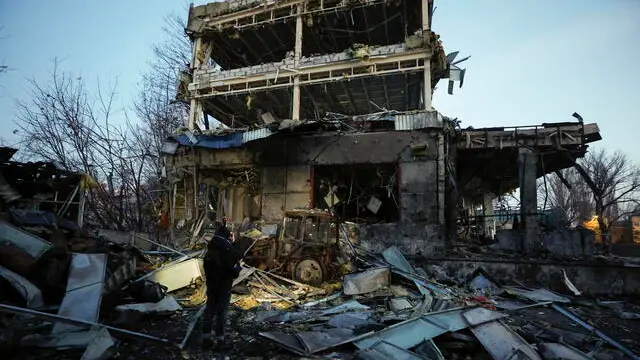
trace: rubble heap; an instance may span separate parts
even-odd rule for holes
[[[517,283],[502,283],[480,268],[466,279],[453,281],[440,276],[438,265],[429,263],[420,268],[411,264],[395,245],[377,254],[351,243],[350,261],[353,269],[337,279],[314,285],[305,284],[275,273],[245,264],[234,284],[228,328],[232,335],[229,345],[210,348],[200,343],[199,321],[204,309],[206,285],[203,281],[201,240],[179,251],[138,234],[117,242],[104,237],[76,234],[84,240],[83,251],[53,244],[25,230],[2,221],[1,226],[12,231],[2,233],[3,246],[16,247],[16,254],[46,257],[51,252],[58,254],[55,268],[67,268],[57,288],[48,287],[36,274],[50,274],[38,259],[30,272],[2,260],[0,303],[0,345],[4,351],[22,358],[49,356],[60,358],[105,359],[118,355],[122,358],[208,359],[218,355],[235,359],[284,359],[301,357],[335,359],[550,359],[637,359],[640,309],[628,301],[586,298],[572,283],[566,273],[561,274],[567,290],[562,294]],[[141,240],[151,246],[145,251],[136,246]],[[211,233],[203,230],[205,240]]]

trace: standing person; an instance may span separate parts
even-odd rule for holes
[[[208,338],[210,335],[214,316],[215,318],[215,336],[219,342],[223,340],[227,312],[229,305],[233,280],[238,277],[240,271],[240,267],[238,263],[241,258],[241,254],[233,244],[233,237],[226,225],[226,219],[223,219],[222,225],[218,229],[213,237],[207,246],[207,251],[204,260],[204,267],[207,290],[207,301],[205,311],[203,315],[203,338]]]

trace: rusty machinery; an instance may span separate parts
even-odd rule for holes
[[[296,209],[286,211],[284,219],[276,236],[263,238],[255,242],[245,260],[249,264],[256,267],[289,276],[298,281],[311,284],[318,284],[334,276],[337,272],[336,258],[340,250],[338,238],[338,226],[337,222],[331,213],[319,210]]]

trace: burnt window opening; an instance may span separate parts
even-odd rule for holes
[[[314,207],[320,209],[332,209],[340,220],[361,223],[389,223],[399,221],[399,204],[396,164],[364,164],[362,165],[338,165],[318,166],[314,167]]]
[[[312,216],[301,216],[287,215],[284,220],[284,225],[283,230],[285,239],[299,241],[303,243],[331,243],[336,237],[336,227],[329,217],[322,216],[318,217]]]

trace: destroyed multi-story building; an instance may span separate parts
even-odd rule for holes
[[[183,75],[179,96],[191,105],[186,127],[163,145],[166,174],[172,185],[170,197],[172,224],[195,223],[209,210],[239,223],[246,218],[278,224],[286,210],[298,208],[330,209],[342,221],[355,222],[359,228],[359,242],[376,251],[395,243],[406,253],[436,254],[456,239],[459,213],[475,204],[484,204],[486,216],[492,211],[491,201],[499,195],[520,187],[522,220],[527,248],[537,234],[536,178],[572,165],[576,158],[584,156],[588,143],[601,139],[597,125],[580,122],[546,124],[524,127],[461,130],[458,122],[440,114],[431,106],[434,88],[442,79],[449,79],[450,94],[456,81],[461,85],[465,73],[454,62],[457,52],[446,55],[439,36],[431,30],[433,1],[404,0],[394,1],[326,1],[296,0],[280,1],[235,0],[191,7],[186,31],[194,44],[191,70]]]

